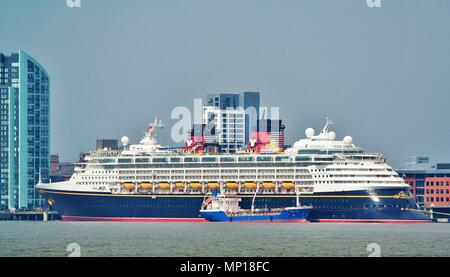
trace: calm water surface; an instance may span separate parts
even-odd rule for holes
[[[382,256],[450,256],[450,224],[323,224],[319,223],[309,224],[231,223],[93,223],[51,222],[0,222],[0,256],[68,256],[67,246],[72,243],[80,244],[81,256],[254,256],[368,256],[367,245],[377,243],[380,247]]]

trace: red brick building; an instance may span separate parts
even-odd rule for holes
[[[450,163],[439,163],[428,168],[414,169],[403,169],[397,170],[398,172],[411,187],[411,191],[417,199],[419,204],[425,207],[450,207]]]
[[[425,177],[425,183],[424,206],[436,206],[443,207],[450,206],[450,177]]]
[[[59,170],[59,155],[57,154],[54,154],[50,155],[50,174],[52,174],[57,171]]]

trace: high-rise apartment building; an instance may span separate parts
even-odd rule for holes
[[[50,139],[49,135],[50,99],[50,79],[48,74],[39,63],[23,51],[7,56],[0,52],[0,209],[29,209],[41,206],[43,203],[42,199],[36,191],[35,186],[40,179],[46,183],[49,179],[49,167]]]
[[[203,124],[209,124],[213,123],[218,133],[218,138],[222,151],[232,153],[244,148],[249,141],[251,132],[257,130],[257,123],[259,118],[260,98],[259,92],[242,92],[240,93],[221,93],[207,94],[203,106]]]

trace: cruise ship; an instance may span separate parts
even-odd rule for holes
[[[205,196],[215,190],[225,194],[237,195],[241,200],[240,204],[243,209],[257,208],[266,209],[277,209],[295,206],[297,196],[301,199],[301,204],[313,207],[307,218],[309,222],[365,222],[388,223],[422,223],[431,222],[430,218],[420,211],[407,183],[386,163],[382,154],[366,152],[354,144],[352,137],[347,136],[340,140],[336,139],[336,134],[331,130],[332,122],[327,120],[325,127],[317,135],[312,127],[305,131],[306,137],[294,143],[290,148],[274,153],[254,153],[250,147],[245,151],[231,154],[221,153],[196,154],[163,147],[156,141],[156,129],[161,125],[156,121],[151,124],[138,144],[130,144],[127,137],[122,138],[123,147],[116,151],[105,149],[92,152],[82,162],[77,164],[73,176],[67,181],[55,183],[41,183],[37,185],[38,192],[44,196],[51,209],[56,210],[65,221],[122,221],[145,222],[203,222],[200,212]]]

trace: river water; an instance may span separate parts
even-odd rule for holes
[[[92,256],[162,256],[166,257],[239,256],[261,257],[310,256],[367,256],[371,255],[390,256],[450,256],[450,224],[334,224],[312,223],[307,224],[255,223],[126,223],[50,222],[5,222],[0,222],[0,256],[67,256],[71,255]]]

